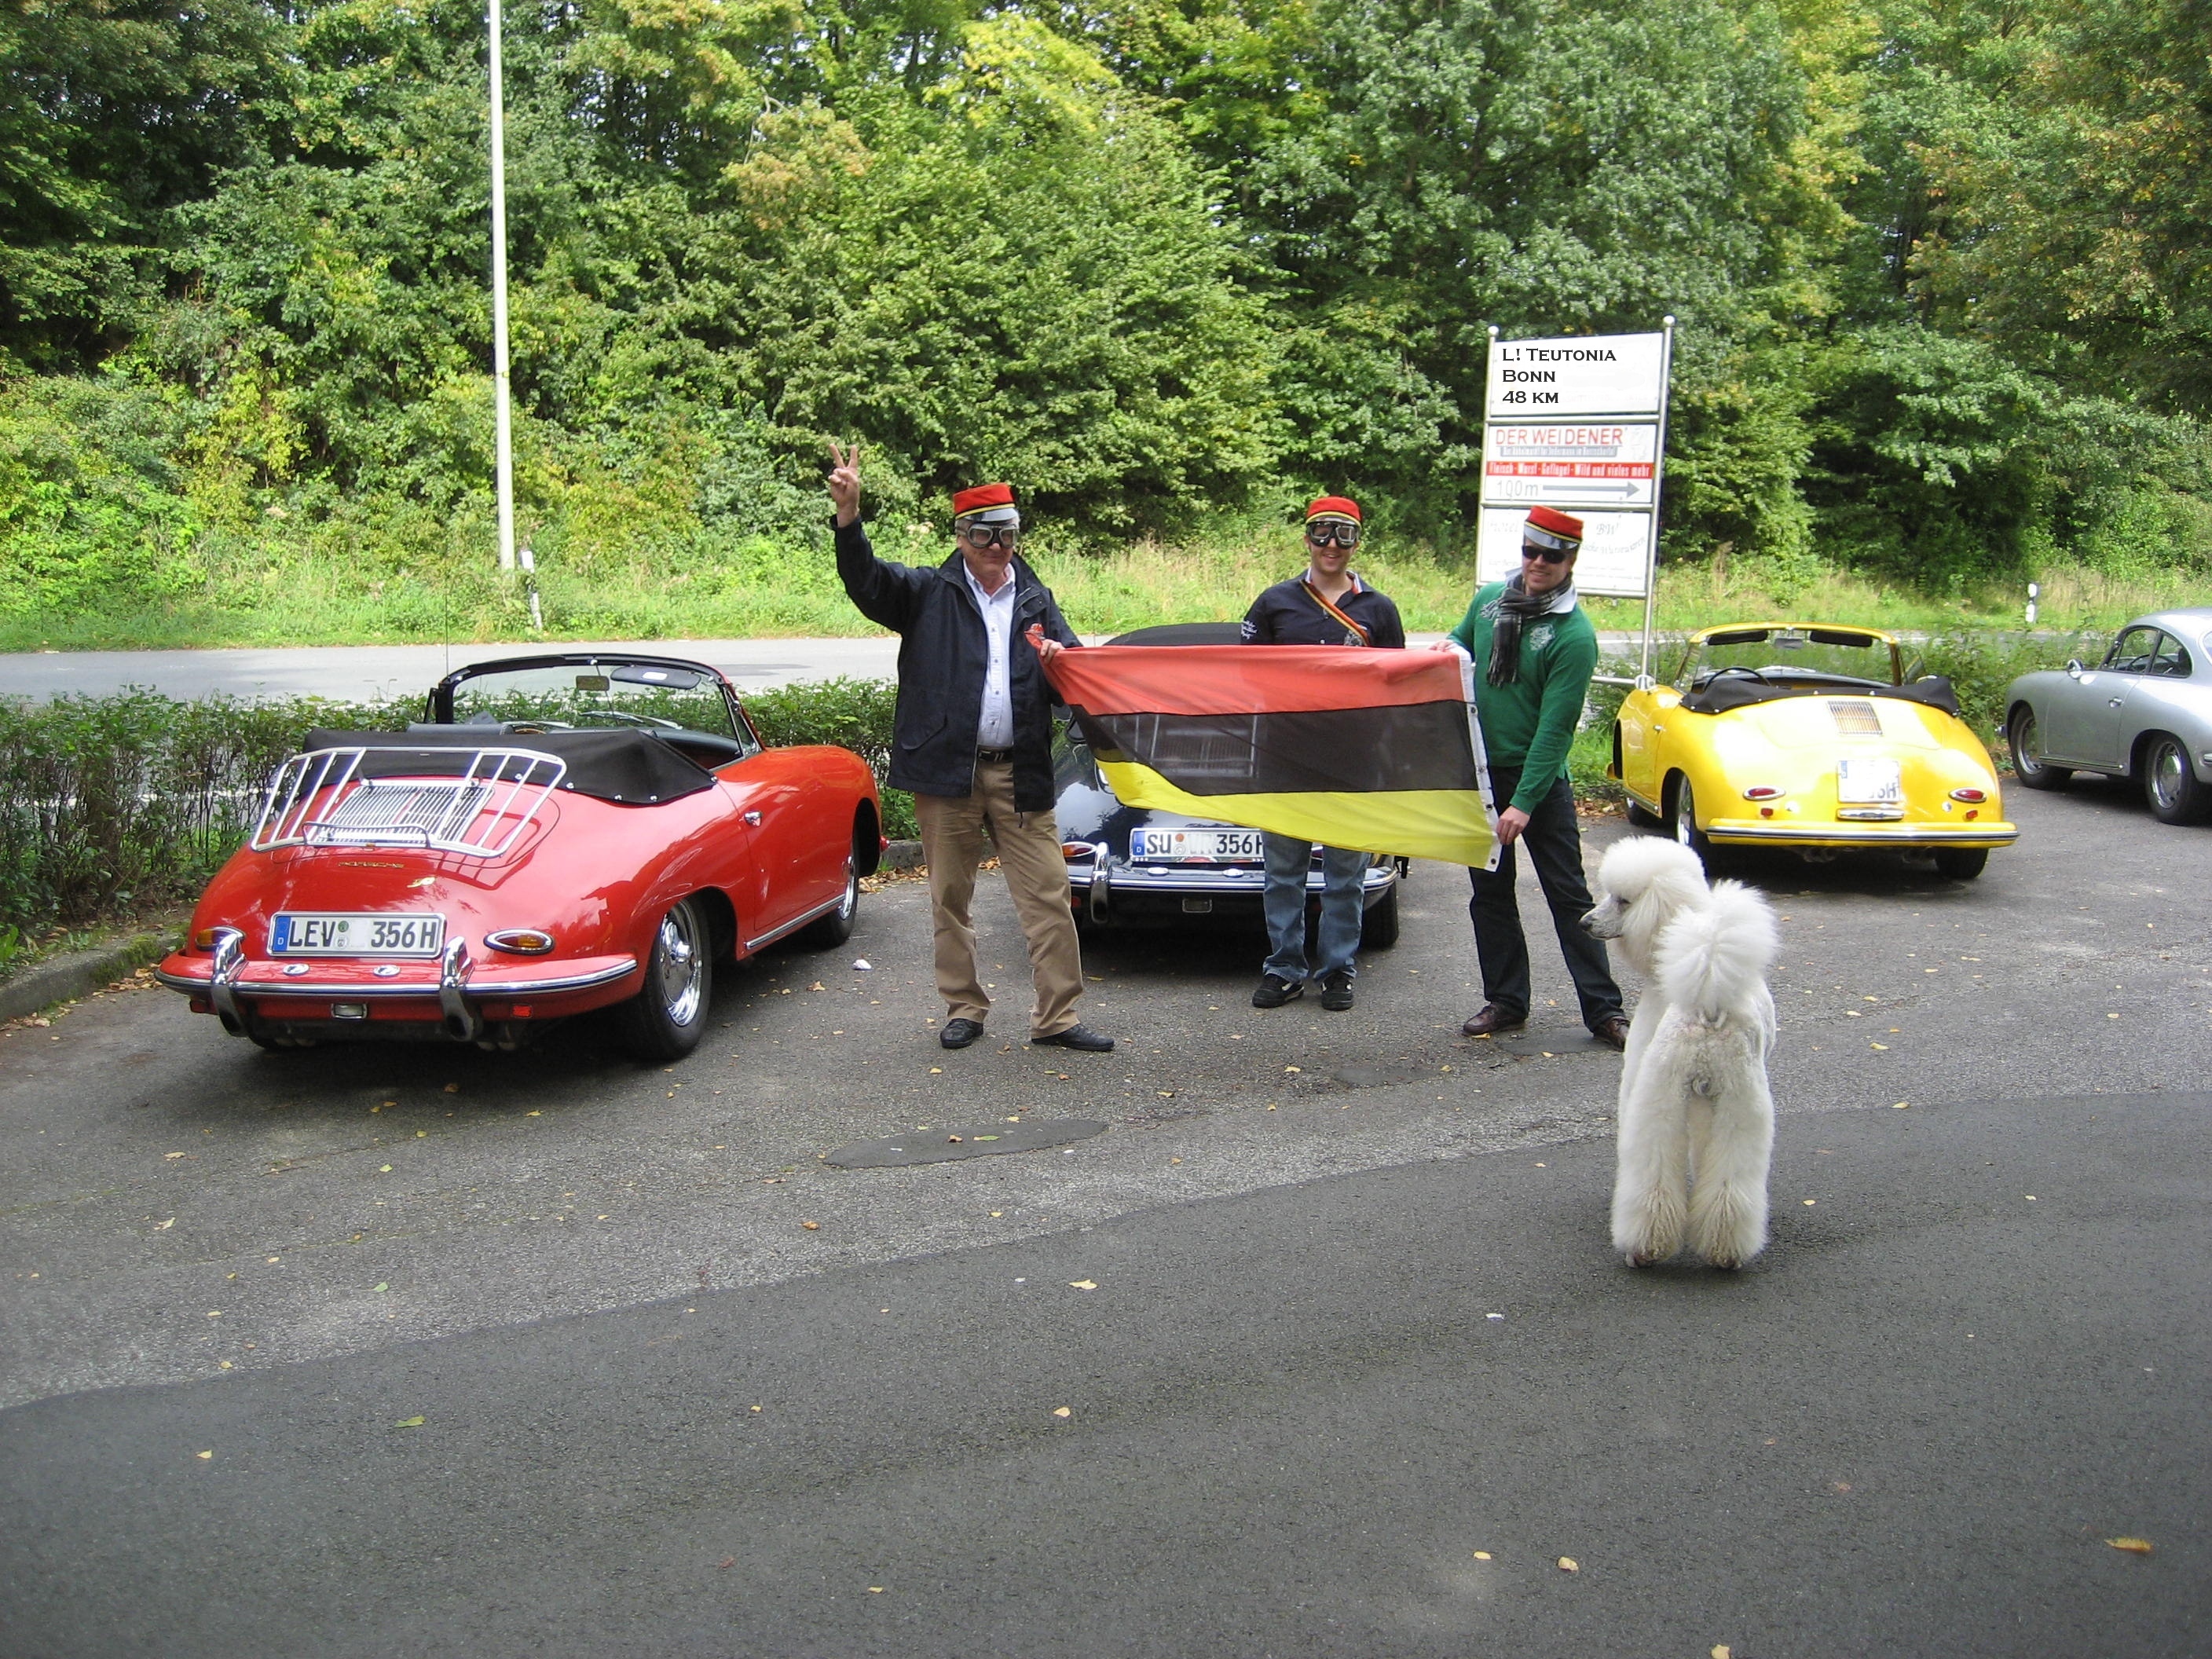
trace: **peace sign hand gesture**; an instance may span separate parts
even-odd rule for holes
[[[836,521],[841,527],[853,524],[858,518],[861,488],[860,472],[861,446],[856,439],[842,447],[834,441],[828,445],[833,465],[826,482],[836,509]]]

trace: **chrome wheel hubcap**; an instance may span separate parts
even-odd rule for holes
[[[1694,833],[1694,800],[1691,787],[1686,780],[1678,788],[1674,828],[1676,841],[1686,848],[1692,847]]]
[[[841,919],[848,919],[854,914],[859,893],[859,879],[854,862],[848,859],[846,866],[847,880],[845,890],[837,913]]]
[[[695,912],[688,902],[675,906],[663,920],[659,932],[659,990],[663,1006],[671,1021],[680,1027],[690,1024],[698,1014],[702,996],[702,963]]]
[[[2152,760],[2152,785],[2160,805],[2170,810],[2177,804],[2181,790],[2183,758],[2174,745],[2165,743],[2154,751]]]

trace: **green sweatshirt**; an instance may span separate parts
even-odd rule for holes
[[[1523,623],[1516,679],[1504,685],[1491,685],[1486,678],[1498,603],[1507,584],[1500,581],[1480,588],[1451,637],[1474,658],[1477,708],[1488,761],[1496,766],[1522,769],[1518,786],[1509,805],[1530,812],[1565,770],[1567,757],[1599,656],[1595,629],[1579,605],[1567,613],[1532,617]]]

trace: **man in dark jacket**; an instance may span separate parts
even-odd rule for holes
[[[839,576],[860,613],[902,635],[890,786],[913,791],[933,909],[935,979],[949,1015],[939,1039],[945,1048],[963,1048],[981,1036],[991,1000],[979,976],[969,905],[987,837],[1000,860],[1029,947],[1034,985],[1030,1042],[1091,1052],[1111,1050],[1114,1042],[1078,1023],[1073,1008],[1084,981],[1054,805],[1049,693],[1038,652],[1078,644],[1048,591],[1016,556],[1021,523],[1010,486],[992,483],[954,495],[955,552],[939,567],[919,569],[876,559],[860,520],[859,447],[833,448],[830,481]]]

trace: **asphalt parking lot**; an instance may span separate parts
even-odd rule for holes
[[[2212,831],[2160,827],[2130,797],[2099,786],[2007,799],[2025,836],[1971,884],[1882,862],[1746,864],[1783,914],[1774,1249],[1745,1275],[1619,1268],[1603,1237],[1614,1057],[1582,1033],[1556,954],[1539,947],[1538,1018],[1504,1044],[1458,1036],[1478,998],[1459,872],[1416,866],[1400,947],[1364,963],[1355,1011],[1250,1009],[1251,942],[1145,935],[1095,944],[1084,1019],[1121,1040],[1107,1057],[1026,1047],[1026,975],[1002,889],[978,909],[1001,1006],[983,1043],[949,1054],[933,1042],[925,897],[910,882],[870,895],[848,947],[773,955],[724,975],[707,1045],[681,1066],[641,1071],[579,1024],[518,1055],[399,1047],[262,1054],[161,991],[118,991],[1,1037],[0,1653],[1077,1653],[2203,1652],[2206,1640],[2203,1255],[2212,1048]],[[863,1139],[1000,1133],[1071,1118],[1109,1126],[1064,1146],[911,1167],[838,1170],[818,1155]]]

